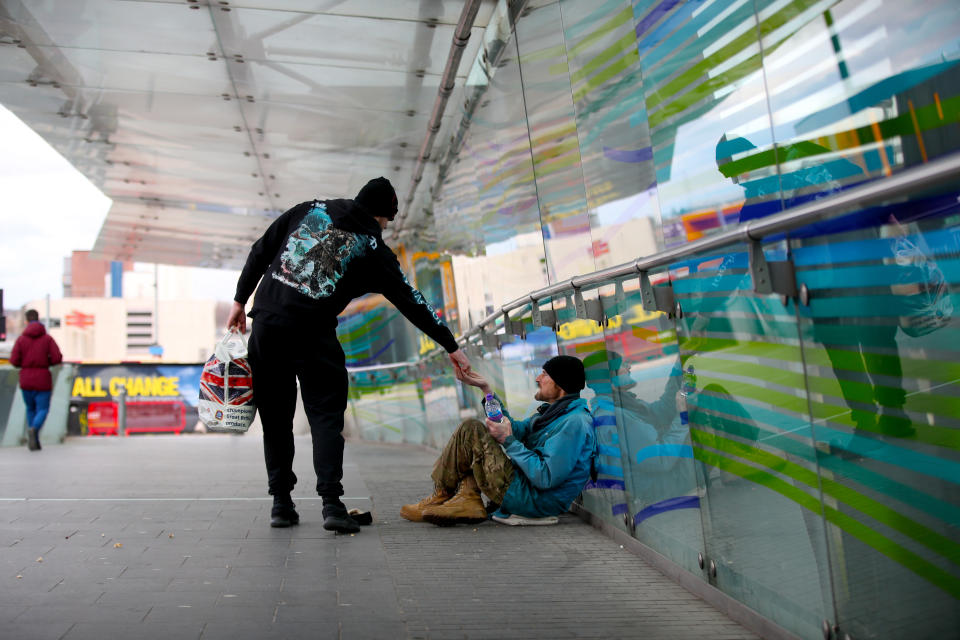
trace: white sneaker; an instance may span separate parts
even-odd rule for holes
[[[540,526],[553,525],[559,523],[559,518],[555,516],[536,518],[526,517],[514,514],[507,516],[493,515],[492,520],[506,525],[515,526]]]

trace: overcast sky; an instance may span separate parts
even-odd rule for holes
[[[74,250],[91,250],[112,202],[41,138],[0,104],[0,138],[3,142],[0,157],[0,286],[4,291],[4,308],[14,310],[32,300],[42,299],[48,294],[54,299],[63,297],[62,276],[64,259]],[[232,300],[237,272],[197,268],[192,270],[193,297]]]

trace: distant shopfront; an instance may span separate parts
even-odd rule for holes
[[[120,400],[124,393],[126,434],[194,432],[197,421],[198,386],[202,364],[171,364],[125,363],[115,364],[81,365],[72,383],[68,435],[116,435],[121,415]]]

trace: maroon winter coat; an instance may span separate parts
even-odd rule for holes
[[[19,378],[19,385],[21,389],[34,391],[52,391],[52,378],[48,367],[62,362],[62,355],[55,341],[47,334],[44,326],[39,322],[31,322],[16,341],[10,356],[10,362],[16,367],[20,367]]]

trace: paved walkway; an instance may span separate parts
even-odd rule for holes
[[[270,529],[261,447],[257,437],[204,436],[74,439],[34,454],[24,448],[0,449],[0,638],[68,640],[115,638],[231,640],[289,638],[331,639],[404,638],[754,638],[752,634],[653,569],[649,564],[572,515],[564,515],[559,526],[523,528],[493,524],[448,528],[406,522],[398,517],[399,506],[429,492],[428,474],[434,455],[418,448],[348,442],[345,484],[347,506],[374,510],[375,524],[353,536],[323,531],[319,500],[310,493],[313,482],[308,439],[298,439],[296,500],[303,522],[292,529]]]

